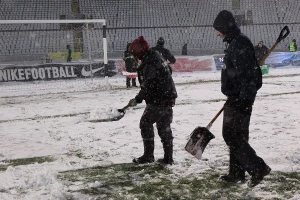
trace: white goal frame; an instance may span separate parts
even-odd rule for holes
[[[105,76],[106,74],[107,66],[108,62],[107,51],[107,47],[106,28],[106,20],[104,19],[81,19],[77,20],[0,20],[0,24],[48,24],[64,24],[62,23],[69,24],[67,23],[73,24],[77,24],[81,23],[82,24],[86,24],[87,29],[88,28],[88,24],[91,23],[101,23],[103,26],[103,60],[105,68]],[[91,55],[91,50],[89,38],[88,39],[88,43],[89,57],[90,65],[91,77],[93,77],[92,74]]]

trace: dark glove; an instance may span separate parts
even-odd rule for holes
[[[142,103],[143,99],[139,97],[139,96],[138,94],[135,98],[136,102],[138,103]]]
[[[132,107],[134,107],[138,104],[137,103],[136,99],[131,99],[128,104],[129,105]]]
[[[173,107],[175,106],[175,99],[172,99],[170,102],[170,106]]]

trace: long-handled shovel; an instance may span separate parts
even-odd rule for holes
[[[285,26],[281,31],[279,36],[276,41],[273,45],[269,50],[268,52],[263,58],[260,62],[259,64],[260,66],[264,65],[264,63],[266,59],[275,48],[280,42],[281,41],[287,37],[289,35],[290,31],[288,27],[289,26]],[[284,35],[285,30],[286,32]]]
[[[200,126],[194,129],[194,130],[191,134],[189,139],[185,147],[185,150],[200,160],[204,151],[204,150],[211,139],[215,138],[215,137],[209,130],[214,122],[222,112],[225,108],[223,106],[221,109],[206,127],[200,127]],[[266,59],[275,48],[278,43],[289,35],[290,31],[288,27],[286,25],[281,31],[279,36],[275,43],[274,44],[268,52],[263,58],[259,64],[260,64],[260,66],[264,64],[264,62]],[[285,30],[287,32],[284,34]]]
[[[224,109],[224,107],[221,108],[221,109],[216,115],[209,123],[206,127],[201,127],[199,126],[195,128],[191,134],[189,139],[185,147],[185,150],[194,156],[198,159],[201,159],[203,152],[207,145],[211,139],[215,138],[215,137],[209,130],[214,122],[222,112]]]
[[[102,119],[93,119],[87,121],[91,122],[104,122],[117,121],[124,117],[124,116],[126,112],[126,108],[127,110],[130,106],[129,104],[127,105],[121,109],[116,110],[118,111],[118,115],[116,116],[106,118]]]

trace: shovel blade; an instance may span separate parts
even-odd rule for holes
[[[207,128],[203,127],[196,127],[191,134],[190,138],[187,143],[185,147],[185,150],[198,159],[201,159],[203,153],[207,145],[211,139],[215,138],[215,137]]]
[[[96,119],[88,120],[88,121],[93,123],[100,122],[106,122],[117,121],[124,117],[125,113],[125,110],[123,109],[118,109],[118,112],[121,114],[118,116],[109,118],[101,119]]]
[[[122,113],[124,115],[125,114],[125,110],[123,109],[118,109],[118,112]]]

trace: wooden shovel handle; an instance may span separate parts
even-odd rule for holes
[[[126,106],[121,109],[124,110],[125,110],[131,106],[129,104],[127,105]]]
[[[213,119],[210,121],[206,128],[209,130],[214,122],[219,116],[223,111],[224,110],[224,106],[223,106]]]

